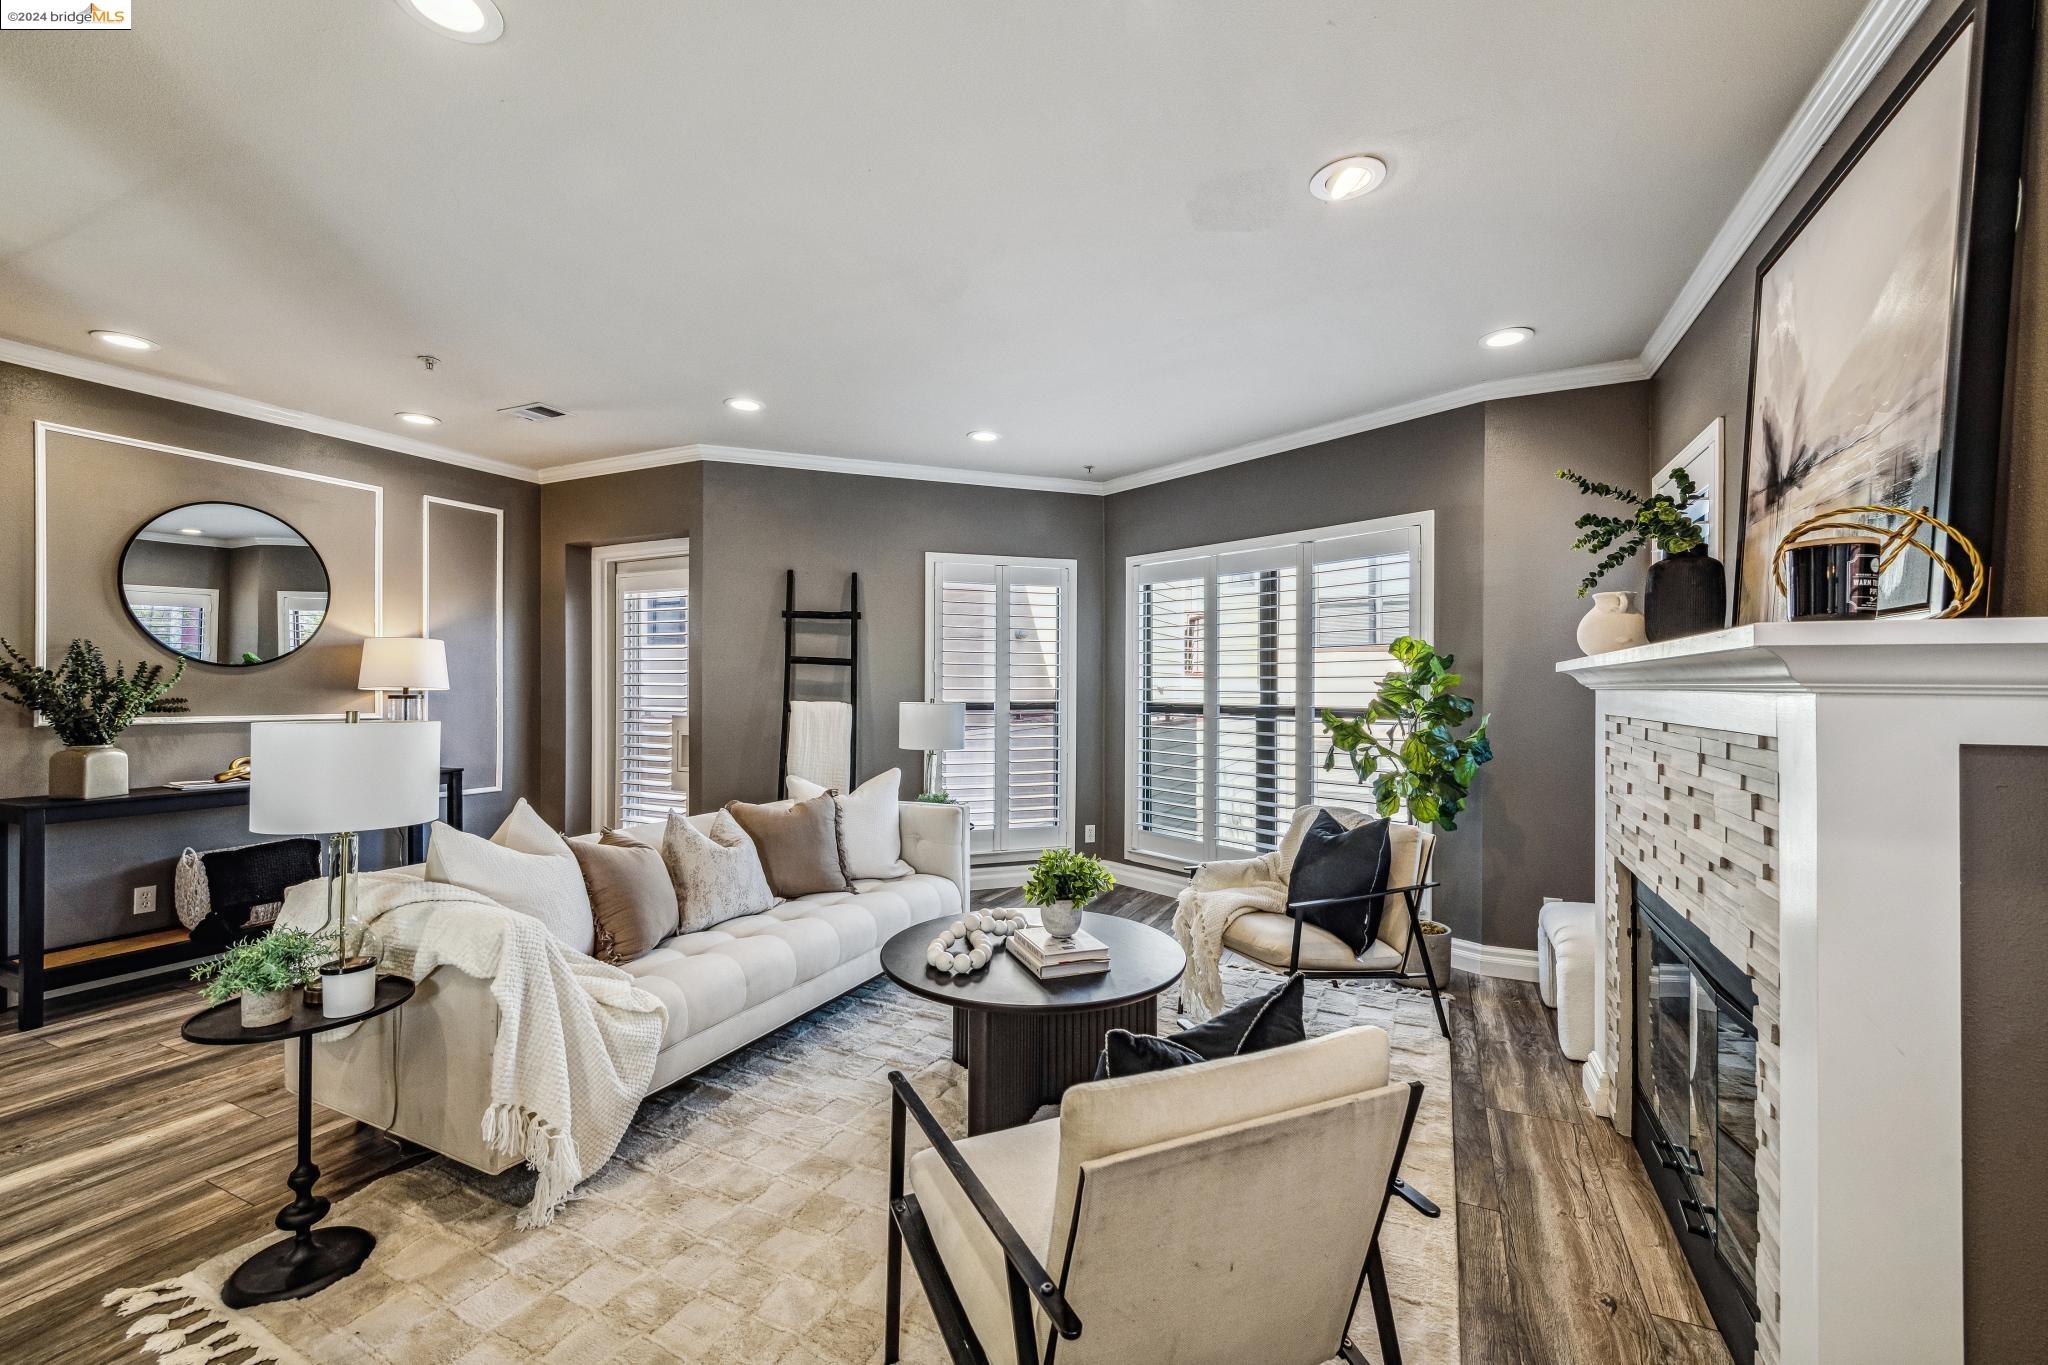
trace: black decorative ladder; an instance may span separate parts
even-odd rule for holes
[[[857,780],[858,712],[861,603],[858,572],[849,573],[848,609],[831,611],[796,609],[794,569],[786,570],[784,621],[785,633],[783,701],[776,798],[786,795],[792,708],[796,668],[802,665],[846,669],[849,719],[847,786],[852,787]],[[844,622],[848,626],[845,655],[813,655],[796,653],[797,622]]]

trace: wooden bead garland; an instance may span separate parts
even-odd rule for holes
[[[1016,907],[996,907],[986,910],[971,910],[967,912],[964,921],[970,929],[978,928],[989,934],[999,942],[1026,927],[1028,922],[1023,909]]]
[[[995,939],[987,932],[961,921],[947,926],[928,948],[927,961],[934,969],[956,976],[978,970],[986,966],[996,947]]]

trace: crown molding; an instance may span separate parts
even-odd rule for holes
[[[1717,233],[1706,252],[1645,345],[1641,361],[1652,375],[1657,371],[1754,242],[1841,121],[1896,50],[1908,30],[1929,7],[1930,0],[1871,0]]]
[[[1650,372],[1639,360],[1627,359],[1486,382],[1245,444],[1106,481],[1098,487],[1105,493],[1123,492],[1426,417],[1478,403],[1648,379]]]
[[[954,469],[892,461],[826,456],[699,443],[554,466],[539,470],[539,482],[547,484],[658,467],[701,462],[726,463],[864,476],[1100,496],[1107,491],[1106,484],[1092,480]]]
[[[539,481],[534,470],[500,460],[301,411],[279,407],[215,389],[0,337],[0,361],[195,406],[461,467],[529,483]]]

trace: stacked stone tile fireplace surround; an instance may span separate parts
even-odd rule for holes
[[[1605,925],[1596,1046],[1584,1072],[1589,1100],[1625,1134],[1632,1130],[1633,894],[1639,881],[1744,972],[1756,992],[1757,1362],[1964,1361],[1961,1097],[1960,758],[1964,745],[2048,745],[2048,620],[2030,619],[1757,625],[1559,664],[1596,693],[1595,762],[1601,806],[1596,855]]]

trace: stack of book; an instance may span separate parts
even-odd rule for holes
[[[1042,927],[1032,925],[1014,934],[1007,941],[1010,950],[1020,963],[1042,979],[1087,975],[1107,971],[1110,965],[1108,946],[1083,930],[1069,939],[1054,938]]]

